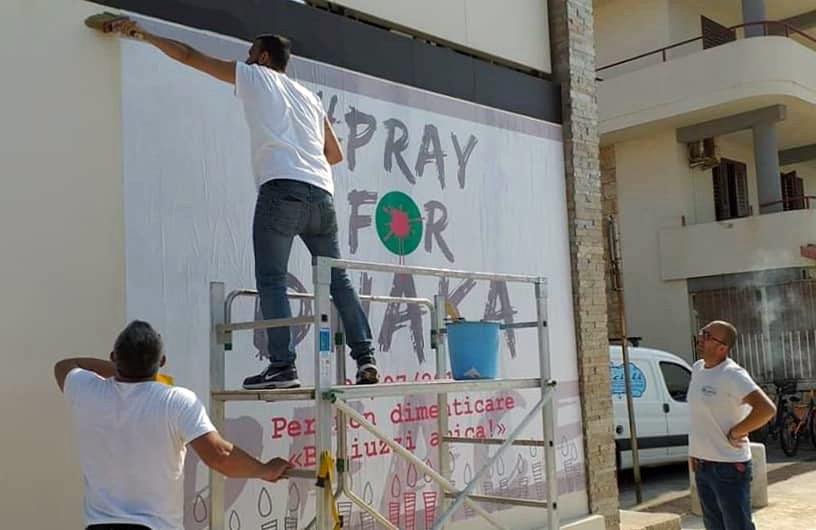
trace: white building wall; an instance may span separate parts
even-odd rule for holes
[[[338,0],[336,3],[399,26],[413,30],[545,72],[551,72],[548,14],[547,0],[514,0],[510,2],[498,2],[494,0],[413,0],[409,2],[374,0]]]
[[[4,250],[0,265],[0,333],[3,343],[4,368],[0,373],[0,415],[4,426],[0,444],[3,465],[0,474],[0,511],[3,528],[82,528],[82,484],[74,439],[63,398],[53,381],[53,363],[62,357],[76,355],[107,355],[124,317],[124,279],[119,50],[115,41],[98,36],[83,25],[83,18],[96,11],[91,4],[58,0],[13,0],[0,3],[0,60],[5,75],[0,102],[0,156],[4,188],[0,198],[0,244]]]
[[[669,0],[669,35],[670,43],[677,43],[689,39],[701,36],[701,15],[727,27],[732,27],[742,23],[741,1],[737,0]]]
[[[608,0],[595,3],[596,65],[600,67],[666,46],[668,42],[669,22],[669,7],[668,0]],[[659,56],[639,61],[636,66],[642,67],[660,60]],[[620,74],[624,71],[616,68],[615,73]]]
[[[691,356],[690,320],[686,280],[665,282],[661,279],[659,245],[659,232],[661,228],[681,225],[681,217],[694,209],[694,191],[692,187],[685,146],[676,142],[674,130],[666,129],[647,138],[616,144],[616,166],[618,201],[623,258],[624,282],[628,335],[643,337],[645,346],[663,349],[687,358]]]

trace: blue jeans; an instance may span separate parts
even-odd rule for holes
[[[736,463],[699,461],[696,473],[696,484],[702,509],[705,528],[709,530],[755,530],[751,513],[751,488],[752,470],[751,461]]]
[[[261,310],[265,319],[291,318],[291,309],[286,293],[287,268],[294,236],[299,236],[313,256],[340,257],[336,214],[331,193],[301,181],[276,179],[264,183],[259,190],[253,222],[253,236],[256,283],[260,298]],[[345,270],[332,269],[330,291],[341,319],[353,360],[373,354],[371,330],[366,316]],[[272,367],[293,366],[296,356],[292,335],[289,327],[267,329],[269,361]]]

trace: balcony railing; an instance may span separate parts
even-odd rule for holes
[[[763,36],[782,36],[793,39],[802,44],[816,50],[816,38],[795,27],[780,21],[756,21],[725,28],[728,32],[733,32],[736,39],[740,29],[744,36],[745,28],[754,27],[761,27]],[[672,52],[696,43],[703,44],[704,35],[700,35],[677,43],[603,66],[597,69],[595,73],[607,72],[614,68],[630,64],[650,58],[660,58],[660,62],[666,62],[672,59]],[[603,81],[601,77],[597,75],[596,80]]]
[[[765,208],[782,205],[784,211],[810,209],[816,209],[816,196],[812,195],[805,195],[797,197],[789,197],[781,200],[763,204],[759,207],[764,210]]]

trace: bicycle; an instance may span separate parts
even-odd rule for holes
[[[783,450],[787,456],[794,456],[798,450],[799,444],[804,431],[808,431],[811,442],[816,448],[816,401],[814,401],[814,390],[809,390],[810,398],[807,405],[797,405],[801,398],[793,396],[788,398],[791,406],[785,415],[783,423],[783,430],[780,438]]]
[[[788,456],[794,456],[798,449],[800,427],[799,420],[792,409],[792,404],[798,402],[799,398],[795,395],[798,390],[798,382],[794,380],[776,381],[769,383],[776,388],[775,396],[776,400],[776,414],[772,420],[759,429],[751,433],[749,437],[752,441],[765,444],[769,437],[775,440],[778,436],[783,452]],[[816,436],[813,432],[813,420],[811,426],[811,440],[816,442]]]

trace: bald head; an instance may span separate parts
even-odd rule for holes
[[[699,358],[705,359],[706,367],[712,367],[724,361],[728,356],[736,341],[737,333],[735,326],[728,322],[720,320],[711,321],[699,331],[696,343],[696,352]]]
[[[736,341],[737,331],[734,325],[726,321],[716,320],[709,323],[706,328],[711,334],[716,339],[722,344],[730,349],[733,348]]]

